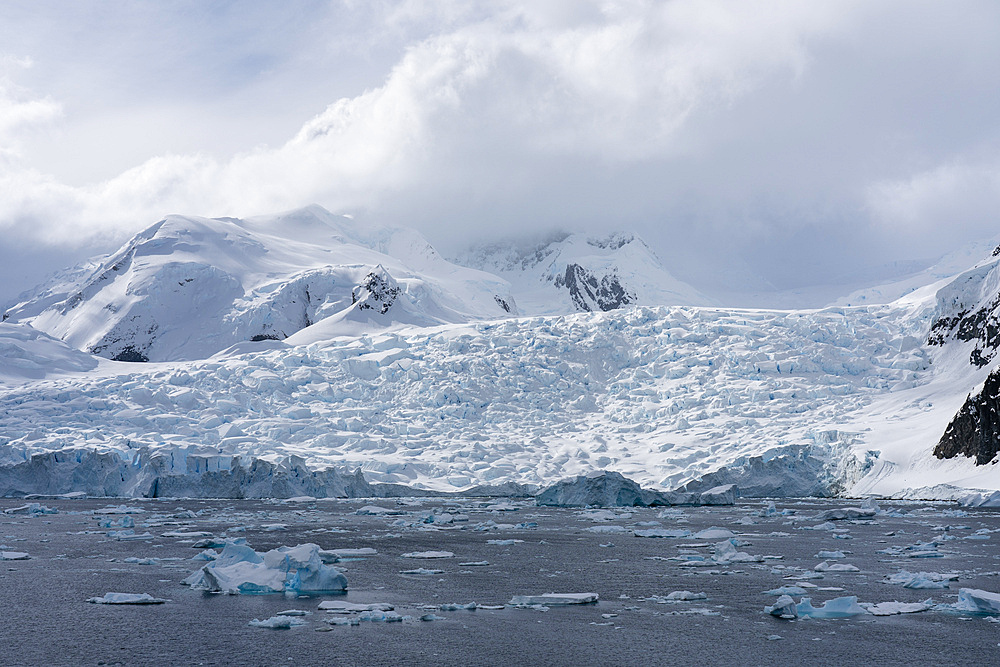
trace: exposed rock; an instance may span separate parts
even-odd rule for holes
[[[970,395],[962,407],[949,424],[934,450],[934,454],[938,459],[953,458],[960,455],[976,458],[976,465],[984,465],[994,460],[1000,450],[1000,371],[995,370],[989,374],[981,391],[974,396]]]
[[[606,311],[616,309],[635,302],[636,296],[622,285],[615,273],[598,276],[578,264],[573,263],[566,266],[565,275],[555,278],[555,287],[565,287],[569,292],[574,305],[581,311],[588,312],[596,310]]]

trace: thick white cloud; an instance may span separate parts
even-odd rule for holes
[[[941,219],[947,217],[952,243],[984,233],[996,208],[1000,97],[1000,10],[990,3],[966,2],[960,7],[908,2],[642,1],[410,2],[303,2],[299,12],[278,13],[267,2],[213,14],[191,2],[185,12],[100,9],[99,37],[107,24],[132,30],[111,50],[73,67],[95,86],[90,99],[57,75],[50,62],[36,81],[28,69],[0,80],[0,139],[25,137],[25,127],[58,125],[51,142],[25,141],[0,164],[0,228],[20,243],[91,245],[128,235],[168,212],[242,216],[314,203],[419,227],[442,244],[554,227],[637,228],[692,276],[706,278],[740,259],[767,277],[792,284],[818,279],[813,273],[939,249]],[[44,39],[19,44],[35,59]],[[98,178],[87,178],[87,156],[99,161]],[[57,159],[60,139],[70,148],[65,165]],[[337,100],[315,113],[322,96]],[[892,250],[895,236],[911,237]],[[129,96],[140,85],[150,94]]]

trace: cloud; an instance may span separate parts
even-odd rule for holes
[[[547,227],[638,228],[668,260],[709,275],[740,257],[765,274],[780,269],[789,284],[834,265],[874,261],[889,252],[916,252],[930,243],[892,249],[891,228],[937,239],[934,221],[944,216],[966,220],[965,233],[985,229],[995,200],[995,170],[989,154],[998,144],[1000,17],[992,3],[963,2],[961,10],[929,3],[828,1],[796,2],[742,0],[463,2],[305,3],[303,12],[287,16],[254,2],[246,12],[220,11],[208,23],[198,2],[181,11],[133,8],[124,16],[106,10],[90,32],[106,39],[110,29],[131,29],[113,51],[73,66],[95,88],[80,120],[81,93],[47,68],[41,96],[0,84],[0,136],[56,122],[69,149],[64,162],[78,165],[72,178],[57,175],[27,150],[0,163],[0,229],[41,243],[70,245],[122,238],[170,212],[243,216],[317,203],[421,228],[434,242],[459,244],[477,237],[533,232]],[[48,145],[49,163],[59,163],[60,143]],[[129,96],[148,81],[151,96]],[[144,159],[110,168],[137,153]]]

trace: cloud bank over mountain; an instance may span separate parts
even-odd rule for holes
[[[1000,71],[1000,9],[991,3],[815,2],[301,2],[279,7],[266,3],[139,5],[84,3],[60,9],[13,2],[0,12],[0,227],[6,296],[66,264],[65,258],[111,248],[167,213],[239,216],[311,204],[382,222],[415,226],[447,254],[475,241],[555,229],[592,232],[633,228],[688,282],[711,289],[752,276],[762,285],[801,286],[882,262],[934,257],[970,239],[991,235],[1000,194]]]

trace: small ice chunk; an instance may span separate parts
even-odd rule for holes
[[[432,551],[409,552],[400,555],[401,558],[420,559],[439,559],[452,558],[455,554],[449,551]]]
[[[292,609],[278,612],[277,616],[305,616],[310,614],[311,612],[304,610]]]
[[[765,595],[779,596],[786,595],[802,595],[806,593],[805,587],[797,586],[790,586],[786,585],[781,587],[769,590],[764,592]]]
[[[469,567],[488,566],[491,564],[487,561],[474,561],[470,562],[465,562],[459,563],[460,566]]]
[[[821,607],[812,607],[811,598],[803,597],[796,607],[799,617],[805,618],[826,619],[847,618],[867,614],[867,610],[857,604],[857,596],[846,596],[829,600]]]
[[[447,603],[439,605],[439,609],[442,611],[456,611],[467,610],[472,611],[476,610],[478,606],[475,602],[465,604],[453,603]]]
[[[446,620],[444,617],[438,616],[435,614],[431,613],[420,616],[420,620],[426,622]]]
[[[649,538],[686,538],[692,535],[691,531],[684,529],[673,529],[654,528],[648,529],[633,530],[633,534],[638,537]]]
[[[820,550],[816,555],[817,558],[820,558],[825,560],[840,559],[846,558],[846,555],[841,551],[830,551]]]
[[[673,591],[666,596],[667,600],[676,601],[685,601],[704,600],[708,599],[707,593],[701,592],[692,592],[683,590],[681,591]]]
[[[6,561],[21,560],[28,560],[30,557],[28,553],[24,552],[4,551],[0,553],[0,560]]]
[[[535,605],[550,606],[554,606],[578,604],[585,604],[597,602],[599,597],[598,593],[565,593],[563,594],[551,593],[539,595],[514,595],[508,604],[512,606],[531,606]]]
[[[400,572],[401,574],[412,575],[434,575],[443,574],[444,570],[437,569],[421,568],[414,568],[416,569],[405,570]]]
[[[97,604],[124,605],[149,605],[162,604],[170,600],[157,598],[145,593],[139,594],[109,592],[102,597],[97,597],[89,598],[86,602]]]
[[[765,607],[764,611],[773,616],[784,619],[793,619],[798,617],[798,611],[793,598],[788,595],[781,595],[773,605]]]
[[[299,618],[277,615],[264,620],[253,619],[248,624],[248,626],[271,629],[289,629],[293,627],[307,625],[306,621]]]
[[[523,543],[525,540],[515,539],[490,539],[492,540],[487,540],[487,544],[499,546],[507,546],[519,543]]]

